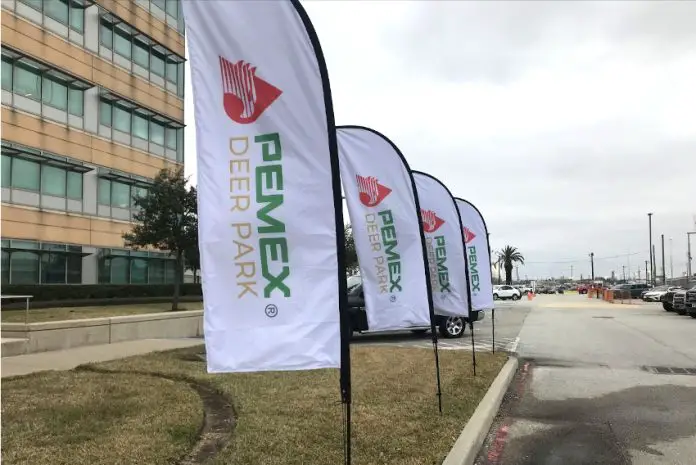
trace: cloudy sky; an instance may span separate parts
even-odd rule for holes
[[[667,276],[670,272],[670,239],[675,277],[686,271],[686,231],[696,231],[696,45],[696,2],[585,2],[365,1],[315,1],[303,2],[318,32],[328,65],[337,123],[370,126],[389,136],[407,157],[411,166],[440,178],[456,194],[474,203],[486,217],[494,250],[508,244],[518,247],[527,259],[519,269],[520,277],[570,276],[590,275],[589,253],[594,251],[596,275],[635,274],[648,258],[648,212],[653,212],[653,234],[660,263],[660,233],[665,235]],[[195,139],[191,88],[187,90],[186,170],[195,177]],[[696,235],[691,238],[696,256]]]

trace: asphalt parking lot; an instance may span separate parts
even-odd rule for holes
[[[495,350],[506,350],[510,352],[515,352],[519,341],[518,337],[524,321],[531,309],[527,301],[505,301],[496,303],[498,307],[495,312]],[[430,333],[422,334],[415,334],[408,331],[402,332],[376,333],[355,334],[352,344],[364,344],[393,345],[403,347],[418,347],[426,349],[432,349],[432,343]],[[484,319],[474,323],[474,343],[476,350],[489,351],[493,350],[493,315],[492,311],[486,311]],[[439,338],[439,347],[443,350],[472,350],[472,344],[470,330],[468,326],[463,338],[451,339]]]
[[[535,298],[520,330],[517,348],[521,368],[507,393],[499,414],[477,460],[477,465],[574,465],[587,464],[696,465],[696,320],[664,311],[660,305],[635,302],[628,304],[611,304],[575,295],[548,295]]]

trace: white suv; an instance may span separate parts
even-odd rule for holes
[[[521,292],[513,287],[508,285],[496,285],[493,289],[493,296],[494,300],[502,300],[506,299],[519,300],[521,296]]]

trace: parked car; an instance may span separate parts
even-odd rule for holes
[[[685,299],[685,303],[686,311],[692,318],[696,318],[696,285],[690,289],[686,291]]]
[[[503,300],[507,299],[518,300],[521,298],[521,291],[509,285],[496,285],[493,289],[493,296],[494,300]]]
[[[365,307],[365,302],[362,281],[351,289],[348,293],[348,306],[350,325],[352,332],[362,332],[369,331],[369,327]],[[436,315],[436,319],[435,323],[439,330],[440,334],[443,338],[459,338],[464,335],[465,329],[470,320],[466,318]],[[484,318],[484,311],[475,311],[471,313],[473,321],[478,321]],[[423,333],[428,331],[431,327],[417,327],[409,328],[412,332]]]
[[[589,286],[582,284],[577,287],[577,290],[579,294],[587,294],[589,290]]]
[[[661,300],[664,310],[669,311],[669,312],[674,311],[673,302],[674,294],[678,291],[683,289],[682,287],[678,286],[673,289],[668,291],[661,296]]]
[[[686,302],[686,289],[682,289],[675,291],[674,296],[673,294],[672,304],[674,311],[680,315],[687,315]]]
[[[649,302],[661,302],[663,295],[672,290],[677,290],[681,288],[678,286],[674,286],[665,285],[661,286],[658,286],[654,288],[643,291],[641,295],[642,300]]]
[[[615,298],[631,299],[635,299],[640,298],[642,293],[650,287],[646,284],[618,284],[620,285],[613,286],[610,290],[614,291]]]

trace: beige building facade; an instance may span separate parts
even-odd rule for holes
[[[127,250],[121,235],[131,228],[135,211],[134,198],[145,193],[153,177],[162,169],[184,166],[184,52],[183,18],[179,0],[2,0],[2,217],[2,284],[151,284],[171,282],[174,277],[173,262],[167,253]]]

